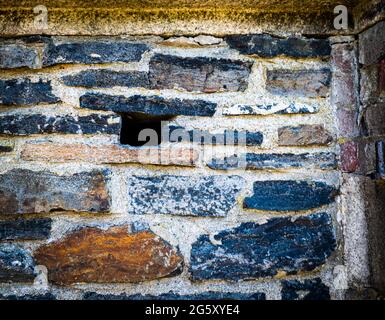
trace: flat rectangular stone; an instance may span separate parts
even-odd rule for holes
[[[14,169],[0,175],[0,214],[8,215],[17,214],[48,213],[54,211],[99,212],[107,212],[110,208],[110,198],[107,186],[107,171],[95,171],[78,173],[71,175],[59,175],[45,171],[34,171],[22,169]]]
[[[0,141],[0,155],[9,153],[13,151],[14,149],[14,143],[6,140],[4,141]]]
[[[27,283],[32,283],[35,277],[34,270],[35,264],[33,259],[29,251],[25,249],[18,245],[5,243],[0,243],[0,282],[14,283],[16,282]]]
[[[379,91],[381,96],[385,96],[385,57],[379,64]]]
[[[190,216],[226,216],[231,209],[236,205],[237,195],[242,190],[244,183],[244,179],[238,176],[227,176],[223,175],[213,176],[185,176],[162,175],[158,176],[131,176],[127,177],[128,201],[128,212],[131,214],[164,214]]]
[[[37,82],[33,82],[29,79],[25,78],[19,78],[21,79],[0,80],[0,105],[21,105],[48,104],[60,102],[60,98],[56,97],[52,92],[51,81],[41,79]]]
[[[374,104],[367,107],[364,111],[364,136],[380,136],[385,134],[385,102],[379,102]]]
[[[129,148],[119,145],[110,144],[106,145],[70,144],[47,143],[31,143],[25,144],[21,152],[21,158],[26,161],[38,161],[59,163],[72,161],[77,162],[96,163],[100,164],[107,163],[135,163],[157,165],[169,165],[194,166],[199,156],[197,151],[193,149],[177,147],[161,148]]]
[[[213,116],[216,110],[216,103],[214,103],[202,100],[174,99],[168,99],[157,96],[143,96],[137,95],[129,97],[108,95],[104,94],[89,93],[80,97],[80,106],[83,108],[87,108],[95,110],[107,110],[117,112],[127,112],[158,116],[170,116],[174,115],[197,116]]]
[[[267,70],[266,89],[273,94],[277,95],[286,96],[315,97],[324,97],[328,94],[331,81],[331,73],[329,69],[313,70],[293,70],[278,69],[274,70]]]
[[[331,169],[337,169],[337,159],[335,153],[324,152],[326,153],[308,153],[296,154],[288,153],[278,154],[262,153],[258,154],[254,153],[249,153],[221,158],[214,158],[206,164],[209,168],[219,170],[225,170],[240,169],[244,168],[248,170],[263,170],[286,169],[304,168],[309,169],[320,169],[324,170]]]
[[[112,134],[116,135],[120,134],[121,122],[119,115],[110,115],[92,114],[85,116],[62,115],[52,116],[41,114],[13,114],[11,115],[0,115],[0,134],[18,136],[37,134],[50,134],[54,133],[73,134]]]
[[[196,242],[192,244],[189,272],[193,281],[212,280],[230,280],[235,281],[256,279],[266,277],[273,277],[283,273],[289,275],[311,271],[323,265],[335,249],[336,243],[331,218],[326,212],[299,217],[272,218],[262,225],[252,222],[242,223],[238,227],[222,231],[214,235],[205,234],[200,236]]]
[[[12,220],[0,221],[0,240],[41,240],[48,239],[50,235],[52,220],[48,218],[26,219],[21,218],[16,220]]]
[[[222,114],[230,116],[241,115],[260,115],[283,114],[308,114],[317,113],[319,110],[319,105],[315,104],[308,105],[296,103],[280,103],[275,102],[271,103],[263,103],[252,105],[235,105],[223,108]]]
[[[271,211],[303,211],[317,208],[334,202],[339,191],[333,187],[322,182],[292,181],[278,180],[276,181],[255,181],[253,185],[254,194],[250,197],[246,197],[243,202],[243,208],[248,209]]]
[[[329,57],[331,50],[330,41],[326,39],[293,38],[295,37],[287,38],[280,38],[265,34],[255,34],[253,35],[234,35],[226,37],[225,39],[230,48],[238,50],[242,54],[260,56],[258,57],[270,58],[279,56],[283,56],[297,58],[310,58]]]
[[[35,47],[27,45],[21,42],[13,41],[7,41],[3,39],[0,39],[1,42],[0,47],[0,68],[5,69],[10,69],[26,67],[29,68],[37,68],[39,63],[38,58],[38,49]]]
[[[45,39],[47,45],[44,51],[43,58],[43,66],[49,66],[57,64],[66,64],[77,63],[90,64],[103,63],[140,61],[143,54],[145,52],[149,49],[147,45],[126,40],[120,39],[105,39],[91,38],[80,40],[82,39],[75,40],[62,38],[60,39],[54,39],[53,41]]]
[[[385,140],[381,141],[378,141],[376,144],[377,156],[377,174],[380,179],[385,179]]]
[[[38,294],[34,295],[30,294],[24,295],[1,295],[0,293],[0,299],[14,301],[41,301],[52,300],[56,300],[56,297],[51,293],[48,293],[44,294]]]
[[[105,69],[95,70],[91,69],[91,70],[82,71],[76,74],[72,75],[65,76],[61,79],[65,85],[70,86],[92,88],[92,87],[99,88],[110,88],[118,86],[123,87],[131,88],[136,87],[148,88],[149,84],[148,77],[146,72],[134,71],[117,71]]]
[[[359,59],[361,64],[368,65],[375,64],[379,62],[384,56],[385,48],[385,21],[381,21],[370,28],[359,34]]]
[[[282,300],[318,300],[316,301],[325,300],[330,300],[330,296],[329,287],[324,284],[320,278],[313,279],[306,279],[302,281],[298,280],[285,280],[281,282],[282,288]]]
[[[192,92],[202,92],[209,93],[223,91],[244,91],[247,87],[249,75],[251,70],[252,62],[248,62],[237,60],[209,58],[205,57],[182,57],[157,54],[150,59],[149,74],[150,84],[153,89],[183,89]]]
[[[288,126],[282,127],[278,129],[278,144],[281,146],[305,146],[322,145],[326,145],[330,144],[333,140],[332,135],[325,129],[323,125],[301,125],[297,126]]]

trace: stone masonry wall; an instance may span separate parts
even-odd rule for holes
[[[278,38],[265,34],[218,37],[207,36],[185,37],[37,37],[3,38],[0,44],[0,216],[0,296],[6,299],[288,299],[335,299],[343,297],[348,287],[349,267],[346,263],[340,188],[343,177],[339,170],[357,168],[354,161],[340,162],[340,119],[349,126],[354,108],[358,103],[353,69],[357,64],[355,42],[345,39]],[[156,124],[165,119],[171,138],[158,146],[142,147],[128,144],[139,124]],[[221,145],[225,132],[235,131],[246,137],[245,144],[234,148]],[[189,142],[197,130],[219,140]],[[341,102],[335,93],[343,86],[348,95]],[[357,147],[348,141],[341,146],[345,153]],[[185,140],[179,139],[180,129],[184,129]]]

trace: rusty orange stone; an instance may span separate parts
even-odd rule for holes
[[[97,228],[84,228],[69,235],[62,240],[38,248],[34,255],[37,264],[46,266],[48,270],[48,278],[50,282],[59,285],[68,285],[76,283],[136,283],[176,275],[182,271],[183,259],[179,252],[164,240],[148,230],[128,234],[128,226],[117,226],[105,231]]]

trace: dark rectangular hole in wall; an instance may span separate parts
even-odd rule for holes
[[[129,114],[121,114],[122,121],[122,125],[120,137],[120,144],[127,145],[135,147],[148,146],[157,146],[161,144],[162,121],[170,121],[176,117],[172,115],[160,116],[150,116],[142,114],[137,114],[131,113]],[[156,132],[156,139],[147,137],[145,141],[140,141],[139,136],[141,132],[144,136],[149,135],[146,133],[155,134]],[[150,128],[150,131],[146,132],[142,132],[142,131]]]

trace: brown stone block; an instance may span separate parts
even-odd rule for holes
[[[136,283],[175,275],[181,272],[183,265],[183,259],[176,249],[150,231],[143,231],[129,234],[127,226],[111,227],[105,231],[95,228],[84,228],[69,235],[62,240],[41,247],[35,252],[34,257],[39,265],[45,265],[48,270],[48,278],[52,283],[60,285],[69,285],[75,283],[120,283],[131,282]]]
[[[329,132],[325,129],[323,125],[301,125],[296,127],[290,126],[279,128],[278,133],[279,139],[278,144],[281,146],[301,146],[322,145],[326,145],[330,144],[333,140],[333,138]]]

